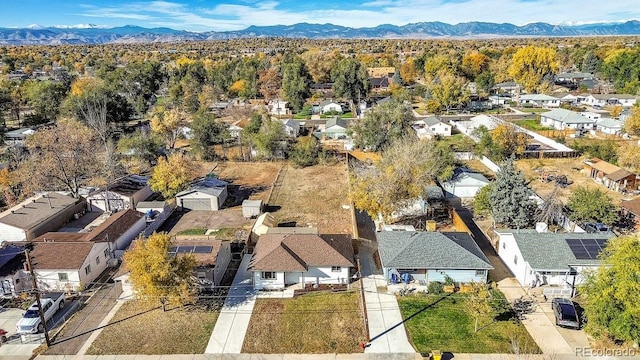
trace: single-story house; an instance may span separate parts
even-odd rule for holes
[[[390,282],[394,282],[404,279],[408,276],[412,280],[425,285],[433,281],[443,282],[450,277],[455,283],[487,282],[488,271],[494,268],[470,235],[463,232],[431,232],[409,231],[383,231],[376,234],[381,264],[385,279]]]
[[[633,106],[636,102],[638,96],[627,94],[589,94],[581,103],[585,105],[602,107],[610,105],[619,105],[625,107],[629,107]]]
[[[210,290],[217,286],[219,286],[231,259],[230,245],[230,241],[199,239],[189,239],[179,237],[172,241],[172,245],[169,251],[170,255],[184,254],[189,253],[193,254],[196,261],[196,265],[194,272],[200,288],[206,290]]]
[[[250,121],[247,119],[244,119],[233,122],[231,125],[229,125],[228,129],[230,137],[234,138],[238,138],[239,137],[242,130],[248,125]]]
[[[512,81],[508,81],[510,82],[505,82],[494,85],[495,86],[491,89],[495,92],[498,93],[506,93],[514,95],[519,94],[522,90],[522,86]]]
[[[597,130],[603,133],[607,134],[614,135],[618,134],[622,132],[622,127],[623,123],[621,121],[610,118],[602,118],[596,123]]]
[[[389,77],[373,77],[369,78],[370,88],[375,91],[376,90],[381,91],[388,90],[391,83],[391,78]]]
[[[592,120],[596,120],[596,122],[602,118],[602,114],[597,112],[586,111],[578,113],[582,116]]]
[[[315,113],[324,114],[332,112],[337,113],[343,113],[343,109],[341,104],[330,99],[329,99],[321,101],[315,108],[314,106],[314,111]]]
[[[324,129],[321,134],[327,139],[343,139],[347,138],[347,130],[348,124],[347,120],[334,117],[327,120]]]
[[[287,136],[294,138],[298,137],[300,133],[300,122],[297,121],[292,119],[283,119],[282,122],[284,125],[284,131]]]
[[[351,270],[354,266],[354,254],[350,236],[338,235],[292,234],[268,234],[260,236],[257,242],[249,268],[253,273],[253,285],[256,290],[283,290],[287,285],[300,284],[346,284],[350,282]]]
[[[13,243],[7,243],[0,248],[0,298],[11,298],[32,287],[29,277],[24,265],[26,261],[24,250],[24,246]]]
[[[584,160],[585,165],[584,170],[585,175],[598,183],[603,185],[609,189],[616,191],[627,190],[637,190],[637,175],[617,166],[597,158]]]
[[[396,70],[395,67],[371,67],[366,69],[369,77],[371,78],[382,77],[392,77],[395,73]]]
[[[520,95],[517,100],[519,106],[523,106],[530,105],[536,107],[545,107],[543,108],[559,107],[561,101],[556,97],[543,94],[526,94],[524,95]]]
[[[451,136],[452,126],[449,124],[442,121],[438,118],[434,116],[420,119],[412,123],[412,127],[420,139],[428,138],[432,138],[434,136],[438,136],[447,137]]]
[[[560,130],[571,129],[582,130],[587,129],[589,130],[595,128],[596,121],[588,118],[576,112],[560,108],[549,111],[540,114],[541,124],[550,127]]]
[[[221,209],[228,195],[228,183],[224,181],[214,178],[206,177],[195,181],[190,185],[188,189],[176,194],[176,198],[177,206],[181,207],[184,210],[200,210],[217,211]]]
[[[35,130],[28,128],[20,128],[20,129],[9,131],[3,134],[4,143],[10,145],[20,145],[24,144],[27,137],[35,133]]]
[[[101,212],[108,211],[115,211],[127,209],[135,209],[137,204],[151,196],[153,192],[148,184],[148,177],[137,175],[129,175],[115,181],[111,184],[104,188],[97,189],[90,191],[86,198],[88,210]]]
[[[584,80],[591,80],[595,78],[591,73],[579,72],[567,72],[565,73],[561,73],[557,74],[555,78],[557,83],[578,83]]]
[[[631,218],[635,225],[636,230],[640,230],[640,198],[634,198],[636,199],[621,202],[621,206],[623,213]]]
[[[231,102],[214,102],[209,106],[209,110],[213,113],[219,115],[223,114],[224,111],[231,106]]]
[[[463,169],[456,172],[453,177],[449,180],[441,183],[443,189],[448,197],[471,198],[475,197],[475,196],[479,190],[490,183],[490,182],[484,175]]]
[[[579,101],[578,96],[575,95],[570,93],[555,93],[557,94],[552,95],[556,97],[560,100],[560,104],[565,103],[573,105],[577,104]]]
[[[278,116],[279,115],[288,115],[292,113],[288,107],[288,102],[283,100],[275,99],[277,100],[271,100],[268,105],[269,113],[269,114]]]
[[[556,285],[573,288],[583,282],[583,270],[596,268],[601,264],[597,256],[608,240],[616,236],[611,233],[539,233],[534,230],[495,230],[499,237],[498,254],[522,286]]]
[[[145,215],[137,211],[128,208],[127,210],[119,211],[112,215],[86,235],[84,241],[101,242],[108,243],[110,251],[121,250],[126,250],[134,239],[146,228],[146,220]],[[47,234],[42,236],[47,236]]]
[[[0,243],[3,241],[20,241],[31,240],[47,232],[56,230],[72,219],[85,211],[86,207],[86,201],[82,198],[77,199],[70,196],[55,192],[48,192],[31,197],[0,214]]]
[[[482,114],[473,117],[468,120],[451,120],[452,125],[458,130],[466,135],[478,140],[474,134],[480,127],[484,127],[488,130],[493,130],[504,121],[496,117],[489,115]]]
[[[488,97],[488,98],[491,104],[492,105],[503,106],[507,105],[512,101],[511,97],[508,96],[492,95]]]
[[[80,238],[87,234],[77,233],[66,233],[66,239],[59,241],[50,240],[34,242],[34,246],[31,255],[34,272],[38,278],[40,287],[44,290],[78,291],[91,283],[107,268],[111,255],[108,247],[108,243],[85,241]]]

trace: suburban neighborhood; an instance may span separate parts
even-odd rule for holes
[[[402,40],[391,51],[382,40],[361,40],[350,53],[340,40],[299,40],[297,53],[271,38],[257,44],[255,39],[203,42],[200,51],[190,43],[113,45],[104,48],[116,57],[101,57],[89,47],[33,47],[47,56],[23,56],[31,48],[0,45],[0,117],[3,121],[0,168],[0,359],[115,359],[143,355],[152,358],[317,358],[406,359],[577,359],[593,349],[618,360],[638,355],[640,260],[640,126],[639,79],[624,81],[627,56],[640,50],[611,43],[580,45],[578,39],[522,42],[503,38],[479,47],[463,40],[448,40],[450,53],[431,42]],[[91,58],[71,66],[59,49],[72,49]]]

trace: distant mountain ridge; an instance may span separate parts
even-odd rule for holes
[[[428,22],[414,23],[400,26],[387,24],[366,28],[353,28],[330,24],[318,24],[300,23],[292,25],[258,26],[251,26],[243,30],[219,32],[192,32],[167,28],[146,28],[130,25],[112,28],[105,28],[89,24],[82,24],[71,26],[42,27],[35,25],[20,29],[8,28],[0,28],[0,45],[36,45],[81,44],[132,43],[185,41],[229,39],[261,37],[278,37],[324,39],[330,38],[343,39],[367,38],[474,38],[520,37],[577,36],[595,36],[640,35],[640,21],[633,20],[619,23],[603,23],[580,25],[554,25],[540,22],[519,26],[507,23],[470,22],[453,25],[440,22]]]

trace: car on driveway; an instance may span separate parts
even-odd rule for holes
[[[568,299],[564,298],[554,298],[552,301],[552,309],[553,309],[556,321],[556,325],[558,326],[570,328],[579,329],[580,325],[576,309],[572,301]]]

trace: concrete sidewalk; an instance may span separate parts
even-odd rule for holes
[[[408,340],[402,317],[395,295],[378,292],[378,286],[386,286],[386,282],[382,275],[371,275],[362,279],[365,295],[366,310],[368,319],[369,334],[371,339],[364,353],[415,353],[415,350]]]
[[[226,299],[223,307],[218,317],[213,331],[204,354],[221,354],[225,353],[238,354],[241,352],[244,340],[248,327],[255,302],[257,291],[253,289],[251,277],[252,273],[248,271],[248,268],[252,255],[247,253],[244,257],[240,265]]]
[[[558,329],[538,304],[536,304],[532,313],[525,315],[525,319],[522,322],[527,330],[544,354],[552,354],[556,355],[563,354],[575,354],[575,349],[570,346],[559,332]],[[515,278],[506,278],[498,283],[498,289],[505,295],[506,299],[510,302],[522,297],[527,297],[526,293]]]

